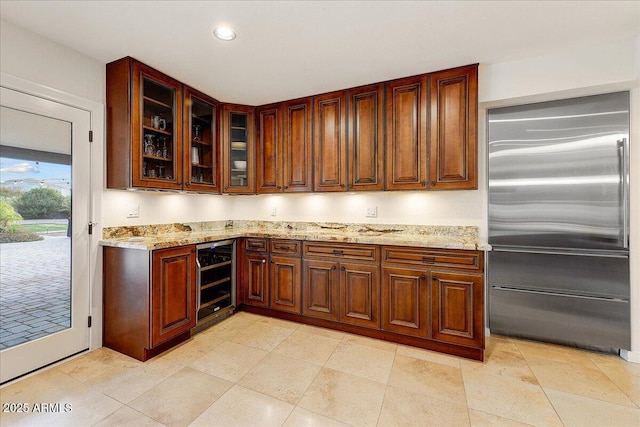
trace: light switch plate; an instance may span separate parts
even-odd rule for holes
[[[370,217],[374,218],[377,217],[377,207],[367,207],[366,212],[366,217]]]
[[[129,207],[127,215],[127,218],[138,218],[140,214],[140,206],[137,204],[133,204],[129,206]]]
[[[277,212],[277,208],[276,207],[272,207],[271,210],[271,211],[270,215],[272,216],[276,216]]]

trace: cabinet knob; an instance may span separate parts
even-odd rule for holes
[[[425,186],[426,186],[426,181],[422,181],[421,180],[420,185]]]
[[[275,261],[271,260],[270,263],[273,264],[274,262]]]
[[[282,187],[280,186],[276,186],[277,191],[278,190],[282,189]]]
[[[431,181],[430,184],[431,186],[435,186],[437,183],[437,181]]]
[[[420,278],[421,280],[425,280],[426,278],[426,276],[425,275],[421,275]]]
[[[346,271],[346,268],[343,266],[341,266],[340,270],[342,271]]]
[[[433,276],[432,279],[433,281],[437,281],[441,280],[436,276]]]
[[[190,182],[186,182],[186,184],[185,184],[187,187],[190,186],[191,183]]]
[[[284,189],[288,189],[288,186],[284,186]]]
[[[332,270],[336,270],[336,266],[334,266],[336,265],[332,266],[331,270],[334,271]]]

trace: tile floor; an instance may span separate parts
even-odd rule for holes
[[[5,403],[60,403],[60,407],[49,413],[0,413],[0,425],[121,426],[443,426],[640,426],[640,365],[627,363],[619,357],[558,346],[495,336],[488,340],[485,364],[418,349],[245,313],[238,313],[180,346],[143,364],[104,347],[0,389],[0,399],[5,409]],[[63,412],[64,404],[70,404],[71,411]]]

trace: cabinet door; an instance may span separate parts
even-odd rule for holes
[[[151,305],[152,309],[151,340],[151,347],[156,346],[191,329],[196,324],[196,277],[195,246],[187,246],[153,251],[152,260],[153,275],[152,280]]]
[[[270,105],[256,108],[257,123],[256,154],[256,184],[258,193],[273,193],[282,191],[282,147],[280,131],[282,127],[281,120],[281,108],[279,104]]]
[[[427,189],[427,167],[426,138],[427,116],[427,91],[426,76],[418,76],[389,82],[386,86],[386,118],[387,122],[386,131],[386,190],[402,190]]]
[[[406,268],[383,267],[382,290],[382,328],[389,331],[422,337],[427,337],[428,329],[428,287],[426,270]]]
[[[247,252],[245,258],[245,268],[247,269],[245,273],[245,289],[244,304],[263,307],[268,307],[269,302],[268,295],[268,270],[267,255],[258,253],[253,253]]]
[[[255,164],[254,111],[253,107],[226,104],[223,108],[222,126],[223,130],[223,163],[222,167],[223,183],[223,193],[255,193]]]
[[[379,307],[380,297],[379,266],[351,263],[341,263],[339,268],[340,272],[340,321],[360,326],[375,328],[379,328]]]
[[[384,107],[383,100],[383,84],[377,84],[354,89],[348,91],[349,106],[348,111],[348,160],[349,164],[348,173],[348,190],[371,190],[380,191],[384,189],[384,130],[383,111]]]
[[[132,108],[132,183],[134,187],[140,187],[162,189],[182,189],[182,168],[183,164],[182,129],[182,86],[179,82],[140,63],[133,61]]]
[[[314,97],[314,137],[313,141],[315,161],[314,170],[314,191],[346,191],[347,150],[346,143],[346,98],[344,90]]]
[[[302,310],[303,314],[312,317],[330,320],[338,320],[339,277],[336,262],[312,260],[304,260],[303,283],[303,299]]]
[[[484,304],[483,277],[479,275],[439,272],[433,271],[431,275],[432,289],[431,301],[432,307],[432,338],[452,343],[477,347],[484,347]]]
[[[270,292],[271,308],[284,311],[300,314],[301,310],[301,259],[278,256],[272,256],[270,262]]]
[[[463,189],[477,189],[477,65],[473,65],[429,74],[430,90],[430,130],[429,135],[430,155],[429,182],[431,190]]]
[[[284,178],[283,187],[285,192],[303,192],[312,190],[312,98],[305,98],[300,100],[288,101],[283,104],[283,166]]]
[[[184,153],[183,157],[184,189],[201,192],[220,192],[219,160],[220,150],[218,125],[219,103],[215,100],[185,85],[184,90],[184,118],[183,129]]]

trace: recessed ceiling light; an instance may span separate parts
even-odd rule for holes
[[[213,33],[218,39],[226,41],[230,41],[235,39],[237,35],[235,31],[230,27],[220,26],[222,27],[215,28],[213,32]]]

